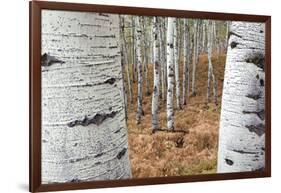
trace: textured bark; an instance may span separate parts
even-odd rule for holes
[[[180,96],[180,87],[179,70],[179,47],[178,36],[178,32],[177,28],[178,24],[177,19],[176,20],[174,28],[173,36],[174,46],[174,66],[175,74],[176,92],[176,107],[178,110],[181,109]]]
[[[207,31],[206,23],[203,19],[202,24],[202,44],[201,53],[204,53],[206,50],[206,34],[209,35],[205,32]]]
[[[144,76],[145,82],[145,90],[146,96],[149,96],[150,95],[150,91],[149,86],[150,85],[149,81],[148,72],[149,74],[148,69],[148,50],[149,48],[147,38],[147,32],[146,27],[148,23],[147,22],[147,17],[144,17],[143,28],[143,35],[144,49],[143,54],[144,52],[144,74],[145,78]]]
[[[139,17],[135,17],[136,33],[136,52],[137,64],[138,82],[138,92],[137,103],[137,107],[136,120],[137,124],[140,124],[142,115],[143,115],[142,102],[142,95],[143,97],[142,88],[143,83],[142,70],[142,64],[141,57],[142,59],[141,50],[141,42],[142,32],[140,24],[140,19]]]
[[[132,104],[133,104],[133,97],[132,82],[131,77],[130,79],[129,59],[127,51],[128,49],[126,40],[125,35],[125,30],[124,17],[121,17],[121,34],[120,34],[123,50],[125,66],[127,77],[128,90],[129,96],[129,103]]]
[[[231,22],[227,21],[226,22],[226,27],[225,40],[225,52],[227,52],[228,41],[229,31],[229,23]]]
[[[174,46],[173,34],[176,23],[176,19],[174,18],[169,17],[168,19],[167,38],[167,77],[168,81],[167,92],[167,126],[168,130],[173,130],[174,128],[174,113],[173,104],[174,76]]]
[[[246,171],[263,170],[265,163],[264,151],[265,147],[264,108],[264,96],[265,92],[264,83],[264,65],[265,43],[265,27],[263,23],[232,22],[230,29],[230,33],[225,71],[222,101],[221,118],[219,136],[218,163],[218,172],[239,172]]]
[[[131,28],[132,44],[132,62],[133,60],[132,67],[132,75],[133,83],[135,83],[136,79],[136,37],[135,39],[136,35],[135,29],[136,25],[135,27],[135,21],[134,16],[132,16],[131,21],[132,28]]]
[[[64,11],[42,10],[42,56],[45,52],[63,62],[55,62],[51,65],[42,65],[42,93],[41,97],[42,113],[42,152],[41,157],[42,161],[41,176],[43,184],[100,180],[118,179],[131,177],[130,165],[128,155],[127,131],[125,117],[122,82],[121,61],[119,42],[119,20],[118,15]]]
[[[166,55],[165,51],[166,47],[164,43],[165,42],[164,33],[164,22],[161,20],[159,21],[160,25],[158,30],[159,32],[159,40],[160,58],[161,74],[161,97],[165,102],[166,86],[166,79],[167,79],[165,75],[166,61]]]
[[[153,26],[154,42],[153,46],[154,50],[154,82],[153,87],[152,106],[152,128],[153,130],[158,129],[158,112],[159,88],[159,75],[160,77],[159,70],[159,38],[158,23],[158,19],[159,18],[155,17],[153,19]]]
[[[188,100],[189,92],[189,34],[188,23],[188,19],[184,19],[184,56],[183,77],[183,81],[182,104],[185,105],[186,105]]]
[[[213,82],[213,88],[214,102],[216,106],[217,104],[217,82],[214,73],[212,62],[211,60],[212,56],[212,51],[213,35],[212,31],[213,27],[213,21],[208,21],[208,40],[207,44],[208,50],[208,73],[207,90],[207,100],[208,104],[210,101],[210,97],[211,81]]]
[[[197,44],[198,35],[197,30],[198,32],[198,20],[196,20],[194,21],[194,25],[193,42],[193,59],[192,76],[192,96],[195,96],[196,94],[195,82],[196,80],[196,73],[197,59],[198,43]]]

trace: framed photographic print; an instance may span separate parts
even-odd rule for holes
[[[249,178],[271,177],[271,17],[269,16],[159,9],[50,2],[30,1],[30,191],[34,192],[155,184]]]

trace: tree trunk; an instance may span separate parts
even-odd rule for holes
[[[217,82],[213,71],[213,67],[211,59],[212,57],[212,49],[213,35],[212,31],[213,27],[213,21],[208,21],[208,40],[207,44],[208,50],[208,73],[207,90],[207,101],[209,104],[210,100],[210,96],[211,82],[212,79],[213,83],[213,89],[214,101],[215,105],[218,105],[217,100]]]
[[[131,178],[130,164],[128,156],[127,127],[126,129],[122,81],[121,62],[119,38],[119,15],[81,12],[42,10],[42,60],[41,64],[42,90],[42,152],[41,157],[42,161],[41,176],[43,184],[101,180]]]
[[[141,57],[142,59],[141,52],[141,41],[142,31],[140,25],[140,19],[137,15],[135,18],[135,22],[136,28],[135,30],[136,34],[136,52],[137,64],[138,82],[138,92],[137,103],[137,107],[136,120],[137,124],[140,124],[142,115],[143,115],[142,102],[142,95],[143,97],[142,90],[143,81],[142,74],[142,64]]]
[[[173,35],[174,29],[176,25],[176,18],[169,17],[168,19],[167,38],[167,77],[168,81],[167,92],[167,126],[168,130],[173,130],[174,128],[174,119],[173,100],[174,80],[174,46]]]
[[[173,35],[174,47],[174,66],[175,74],[176,90],[176,107],[178,110],[181,109],[180,98],[180,88],[179,71],[179,48],[178,35],[177,24],[178,26],[177,18],[175,23]]]
[[[183,89],[182,104],[185,105],[187,104],[187,102],[189,94],[189,34],[188,23],[188,19],[184,19],[184,58],[183,75]]]
[[[196,20],[198,19],[194,20],[194,26],[193,43],[193,59],[192,76],[192,96],[195,96],[196,94],[196,90],[195,86],[196,76],[197,57],[197,53],[198,47],[197,41],[198,37],[197,39],[198,33],[197,35],[198,24],[198,20]]]
[[[123,48],[123,52],[124,56],[126,69],[127,79],[128,88],[129,98],[130,107],[132,107],[133,102],[133,98],[132,81],[130,77],[129,60],[129,59],[127,51],[128,49],[126,40],[125,35],[125,28],[124,17],[121,17],[121,33],[120,35]]]
[[[154,17],[153,20],[153,26],[154,42],[153,46],[154,50],[154,73],[154,83],[153,88],[152,105],[152,128],[153,130],[158,129],[158,109],[159,87],[159,39],[158,22],[159,22],[157,17]]]
[[[264,104],[265,85],[264,76],[265,32],[265,27],[263,23],[239,22],[232,22],[230,29],[230,33],[226,63],[222,101],[221,118],[219,136],[218,161],[218,172],[232,172],[259,171],[263,170],[265,165],[265,150]]]
[[[144,77],[146,85],[145,83],[145,90],[146,96],[149,96],[150,94],[149,85],[148,68],[148,51],[149,47],[147,41],[147,34],[148,36],[147,32],[146,27],[148,23],[147,21],[147,17],[144,17],[143,28],[143,33],[144,49],[144,72],[145,70],[144,75],[146,77]]]
[[[158,30],[159,32],[160,52],[160,58],[161,74],[161,97],[165,102],[165,97],[166,91],[165,93],[166,83],[165,69],[166,65],[166,55],[165,51],[166,47],[163,40],[165,40],[164,37],[164,21],[161,21],[160,19],[160,26]]]
[[[133,53],[132,58],[133,59],[132,62],[133,60],[132,67],[132,75],[133,83],[137,82],[136,81],[136,29],[135,31],[136,26],[134,16],[132,16],[132,22],[131,20],[132,26],[131,30],[132,38],[132,55]]]

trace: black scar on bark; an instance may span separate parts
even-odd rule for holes
[[[171,49],[174,48],[173,42],[172,44],[168,44],[168,45]]]
[[[264,80],[262,79],[260,79],[260,86],[264,86]]]
[[[236,36],[240,38],[242,38],[242,36],[232,31],[229,32],[229,37],[232,35]]]
[[[118,46],[110,46],[107,48],[111,49],[118,48]]]
[[[249,131],[252,132],[256,133],[258,136],[262,136],[265,132],[265,129],[263,124],[260,124],[256,125],[247,125],[244,127],[248,128]]]
[[[115,83],[116,79],[114,78],[110,78],[108,79],[103,83],[107,83],[111,85]]]
[[[121,131],[122,127],[119,128],[119,129],[114,132],[115,133],[119,133]]]
[[[261,98],[261,93],[257,94],[249,94],[245,96],[249,98],[250,98],[254,100],[257,100]]]
[[[93,157],[96,158],[101,157],[104,153],[103,152],[101,153],[97,154]]]
[[[229,165],[233,165],[234,163],[232,160],[225,158],[225,162]]]
[[[75,178],[69,181],[72,182],[79,182],[82,181],[77,178]]]
[[[233,149],[232,151],[242,154],[258,154],[256,152],[252,152],[241,150]]]
[[[156,33],[154,37],[155,39],[156,41],[157,39],[157,35]]]
[[[107,114],[103,114],[97,113],[94,117],[90,118],[86,116],[85,116],[83,120],[78,120],[72,121],[67,124],[68,127],[73,127],[79,125],[83,126],[87,126],[91,124],[99,125],[104,121],[109,118],[113,118],[118,113],[115,111],[112,112]]]
[[[115,38],[117,36],[113,35],[95,35],[95,37],[102,38]]]
[[[262,111],[242,111],[243,114],[255,114],[262,120],[264,120],[264,110],[260,110]]]
[[[56,63],[65,63],[64,61],[57,59],[57,58],[46,53],[44,53],[41,57],[41,65],[44,66],[50,66]]]
[[[230,45],[232,49],[236,47],[237,47],[238,43],[234,41],[233,40],[230,44]]]
[[[100,16],[109,17],[109,15],[108,14],[100,13],[99,14]]]
[[[264,171],[265,168],[263,167],[261,167],[252,171],[260,171],[260,172]]]
[[[125,154],[127,150],[127,148],[123,148],[117,155],[117,157],[116,155],[117,159],[121,159]]]
[[[248,58],[246,60],[247,63],[251,63],[255,65],[263,70],[264,70],[264,61],[265,63],[264,54],[262,53],[256,53],[254,54]]]

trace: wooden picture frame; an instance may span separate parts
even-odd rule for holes
[[[222,13],[204,12],[196,11],[174,10],[148,8],[113,6],[87,4],[65,3],[53,2],[29,1],[30,19],[30,67],[30,96],[29,100],[30,126],[29,131],[30,135],[29,154],[30,163],[29,186],[29,192],[70,190],[96,188],[116,187],[129,186],[187,182],[207,181],[237,179],[271,177],[271,16]],[[104,13],[123,14],[150,16],[166,16],[182,18],[191,18],[206,19],[239,21],[256,22],[261,22],[265,23],[265,80],[266,84],[265,89],[265,126],[266,130],[265,135],[265,168],[261,171],[228,173],[206,174],[185,176],[163,177],[143,178],[139,178],[119,180],[64,183],[42,184],[41,181],[41,12],[43,9],[52,10],[60,10],[71,11]]]

